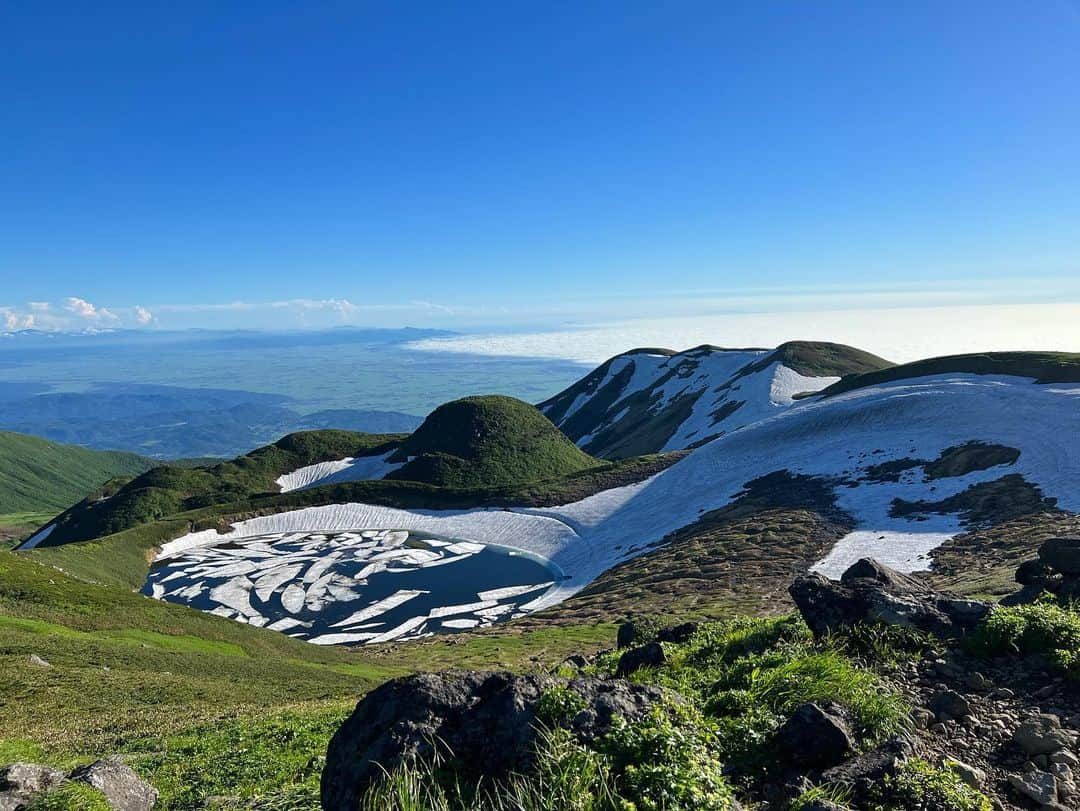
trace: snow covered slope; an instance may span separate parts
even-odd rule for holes
[[[393,463],[388,461],[395,451],[381,455],[349,457],[339,460],[320,462],[302,467],[280,476],[276,481],[283,493],[324,485],[355,481],[381,479],[391,472],[402,466],[404,462]]]
[[[639,349],[614,357],[569,388],[538,407],[587,453],[607,458],[619,458],[646,453],[696,447],[737,428],[771,416],[795,404],[797,395],[815,392],[839,381],[842,375],[879,369],[889,363],[870,354],[836,344],[797,342],[774,349],[726,349],[704,346],[677,353],[667,350]]]
[[[907,571],[926,568],[929,551],[979,517],[974,506],[981,488],[1000,488],[995,504],[1018,493],[1065,510],[1080,511],[1080,384],[1039,384],[1028,378],[966,374],[950,374],[889,382],[826,398],[811,398],[795,408],[776,408],[773,414],[700,447],[680,462],[644,482],[602,492],[576,503],[548,508],[413,511],[359,504],[340,504],[281,513],[241,522],[225,537],[210,531],[192,534],[165,545],[164,558],[194,547],[271,532],[349,530],[358,527],[405,529],[520,549],[551,560],[567,577],[527,608],[533,610],[565,598],[620,561],[640,555],[671,532],[696,522],[705,512],[728,505],[755,479],[779,471],[814,477],[830,487],[837,508],[851,516],[855,527],[818,566],[830,574],[839,573],[850,559],[870,554]],[[762,368],[772,381],[782,372],[769,365]]]

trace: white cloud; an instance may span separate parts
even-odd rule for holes
[[[822,340],[849,344],[898,362],[948,354],[997,350],[1047,350],[1080,351],[1080,303],[989,305],[803,311],[730,314],[649,319],[587,325],[580,328],[540,332],[475,335],[417,341],[410,345],[415,349],[506,356],[560,358],[594,364],[634,347],[654,346],[679,350],[706,343],[732,347],[754,346],[772,347],[789,340]]]
[[[33,328],[36,320],[33,314],[20,313],[10,308],[4,307],[0,307],[0,320],[2,320],[4,330],[9,332],[14,331]]]
[[[32,312],[48,312],[51,307],[50,303],[45,301],[32,301],[27,304]]]
[[[149,309],[136,305],[134,308],[135,320],[141,325],[147,325],[153,320],[153,316]]]
[[[91,319],[96,318],[98,314],[95,306],[84,299],[77,297],[69,297],[65,300],[64,307],[67,311],[83,318]]]

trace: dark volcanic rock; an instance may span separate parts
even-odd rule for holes
[[[821,704],[808,703],[799,707],[777,732],[776,743],[785,759],[796,766],[825,768],[839,764],[855,750],[855,742],[844,718],[842,708],[832,703]]]
[[[151,811],[158,797],[158,793],[154,788],[144,781],[128,766],[117,758],[107,758],[77,769],[71,773],[70,779],[76,782],[84,782],[101,792],[115,811]]]
[[[827,770],[822,774],[821,783],[842,786],[847,789],[850,798],[866,798],[872,795],[874,789],[886,775],[894,773],[900,765],[914,753],[914,746],[911,740],[902,736],[895,736],[876,748]]]
[[[653,642],[644,646],[631,649],[621,656],[617,665],[616,677],[623,678],[645,667],[657,667],[663,664],[665,660],[665,656],[662,646],[657,642]]]
[[[967,717],[970,713],[970,705],[967,699],[959,693],[950,689],[944,689],[936,692],[930,699],[929,708],[938,716],[946,715],[955,719]]]
[[[625,622],[618,627],[616,649],[623,649],[631,647],[635,642],[638,634],[636,625],[632,622]]]
[[[686,622],[681,624],[663,629],[657,634],[657,641],[675,644],[685,644],[698,630],[699,624],[695,622]]]
[[[1043,543],[1038,552],[1040,560],[1051,569],[1066,575],[1080,575],[1080,537],[1060,537],[1050,539]]]
[[[847,570],[838,584],[816,573],[802,576],[791,585],[789,592],[807,624],[818,638],[845,627],[877,622],[922,630],[944,638],[958,637],[979,622],[991,609],[990,604],[959,598],[935,591],[914,578],[894,571],[871,559],[862,559]]]
[[[501,672],[471,672],[454,671],[437,674],[421,674],[389,681],[367,695],[330,741],[320,789],[324,808],[330,811],[354,811],[366,788],[382,773],[413,757],[451,757],[465,778],[495,779],[529,768],[535,735],[536,707],[541,696],[552,687],[563,685],[580,697],[585,707],[573,720],[570,728],[584,742],[605,734],[616,715],[632,722],[643,717],[662,695],[656,688],[621,682],[578,677],[568,682],[549,676],[524,676]]]

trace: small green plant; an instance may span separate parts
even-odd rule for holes
[[[26,811],[111,811],[111,807],[103,795],[91,786],[84,784],[67,782],[52,790],[36,795],[26,807]]]
[[[537,706],[536,714],[539,721],[546,726],[564,726],[569,724],[577,714],[588,707],[586,701],[578,694],[564,686],[558,686],[547,691],[541,696]]]
[[[802,811],[815,802],[826,802],[845,809],[850,798],[850,789],[840,785],[815,786],[802,794],[791,803],[788,811]]]
[[[601,741],[600,749],[611,757],[613,770],[617,776],[620,794],[630,802],[627,808],[637,811],[722,811],[732,806],[733,792],[723,775],[722,764],[718,757],[714,727],[705,717],[687,705],[671,704],[655,708],[648,719],[632,724],[620,724]]]
[[[987,617],[970,637],[968,643],[970,649],[977,654],[986,656],[1005,655],[1043,655],[1050,664],[1066,673],[1071,678],[1080,678],[1080,612],[1072,608],[1062,607],[1050,601],[1042,601],[1027,605],[998,608]]]
[[[885,776],[878,785],[875,811],[992,811],[992,806],[987,797],[964,783],[956,772],[949,769],[935,767],[922,759],[913,759],[902,765],[895,774]]]

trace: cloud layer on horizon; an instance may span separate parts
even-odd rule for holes
[[[1051,350],[1080,352],[1080,303],[987,305],[746,313],[691,317],[646,319],[589,325],[568,329],[522,333],[494,333],[422,340],[409,345],[418,350],[509,356],[557,358],[595,364],[635,347],[659,347],[680,350],[703,344],[733,347],[774,347],[788,340],[818,340],[849,344],[898,362],[943,355],[996,350]]]

